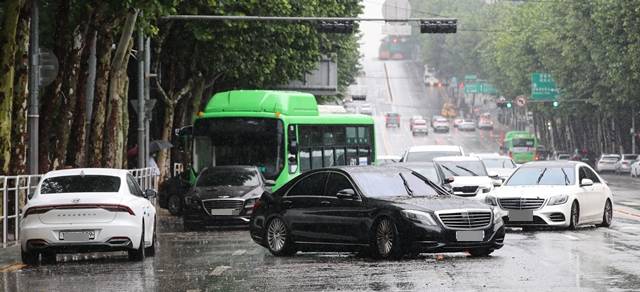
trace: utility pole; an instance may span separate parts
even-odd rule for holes
[[[151,111],[153,107],[154,103],[151,103],[150,98],[150,88],[151,68],[151,57],[150,38],[147,37],[145,42],[144,57],[144,87],[145,109],[145,125],[144,123],[145,131],[145,152],[144,154],[147,159],[150,155],[149,151],[150,135],[150,131]]]
[[[29,86],[30,96],[28,116],[29,148],[29,174],[38,174],[39,170],[38,161],[38,142],[39,120],[39,106],[38,102],[39,92],[39,72],[40,70],[39,61],[39,5],[38,0],[32,0],[32,4],[29,51],[30,59],[30,71]]]
[[[144,36],[143,29],[139,28],[137,39],[137,46],[138,50],[137,54],[138,76],[137,80],[138,110],[138,126],[137,130],[138,138],[138,168],[146,168],[146,158],[145,153],[146,153],[145,120],[145,107],[144,84],[144,73],[145,69],[144,62]]]
[[[632,104],[632,111],[631,115],[632,121],[631,132],[632,152],[632,154],[636,154],[636,136],[635,131],[636,133],[635,121],[635,117],[636,113],[635,110],[635,106],[636,105]]]

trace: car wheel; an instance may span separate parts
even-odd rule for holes
[[[401,257],[402,253],[399,236],[395,223],[390,218],[382,218],[376,223],[374,230],[374,237],[373,241],[374,251],[374,257],[381,259],[397,259]]]
[[[570,217],[569,228],[570,230],[574,230],[577,228],[579,221],[579,206],[577,202],[575,201],[572,203]]]
[[[602,223],[597,225],[597,227],[610,227],[612,222],[613,215],[612,214],[612,205],[611,201],[607,199],[606,203],[605,203],[603,215],[603,219]]]
[[[290,233],[284,221],[277,217],[270,220],[267,226],[267,247],[272,254],[276,256],[289,256],[295,254],[296,252],[291,241]]]
[[[38,258],[39,254],[37,252],[33,252],[25,251],[21,249],[21,259],[24,264],[29,265],[36,265],[38,262]]]
[[[155,256],[156,250],[156,237],[157,239],[156,232],[157,224],[154,224],[154,229],[153,233],[151,246],[147,247],[145,253],[145,255],[150,256]]]
[[[143,223],[140,243],[138,249],[133,250],[129,250],[128,253],[129,260],[134,261],[143,261],[145,258],[145,253],[144,238],[145,228]]]
[[[56,258],[57,254],[54,252],[46,252],[42,253],[42,263],[45,264],[56,264]]]
[[[471,256],[474,257],[486,257],[490,255],[494,250],[493,248],[478,248],[476,249],[472,249],[468,251]]]
[[[167,203],[167,208],[170,213],[175,216],[180,215],[182,212],[182,201],[180,196],[178,195],[173,194],[168,198]]]

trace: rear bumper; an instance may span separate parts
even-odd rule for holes
[[[596,166],[597,171],[615,171],[616,169],[616,168],[614,164],[602,164],[598,163]],[[630,171],[630,168],[629,169]]]

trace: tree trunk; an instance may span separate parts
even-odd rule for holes
[[[0,129],[0,174],[8,174],[11,155],[11,137],[13,101],[15,60],[16,46],[16,32],[21,4],[21,0],[6,0],[4,8],[4,19],[0,33]]]
[[[164,106],[164,118],[162,132],[161,136],[161,140],[166,141],[170,141],[173,127],[173,122],[175,111],[176,103],[172,102]],[[167,167],[170,160],[170,151],[164,150],[159,152],[158,159],[158,166],[160,170],[160,181],[163,181],[167,174],[167,172],[171,167]]]
[[[30,19],[30,5],[24,5],[19,18],[16,40],[17,50],[16,52],[14,84],[15,84],[14,92],[13,111],[12,115],[13,121],[11,137],[12,145],[10,169],[9,173],[21,175],[27,172],[26,148],[27,142],[27,128],[28,94],[29,58],[28,59],[29,43]]]
[[[138,13],[138,10],[128,12],[125,23],[122,28],[122,33],[113,58],[110,77],[107,119],[105,139],[103,163],[106,167],[119,168],[123,167],[122,155],[124,151],[124,140],[122,116],[123,116],[123,106],[127,101],[127,95],[124,89],[128,80],[127,74],[128,60],[129,54],[132,48],[132,37]]]
[[[89,150],[88,165],[92,167],[102,167],[103,146],[105,126],[106,106],[108,88],[111,63],[111,50],[113,39],[111,32],[112,28],[110,24],[100,23],[96,26],[101,29],[98,34],[97,51],[97,65],[95,87],[95,94],[92,117]]]

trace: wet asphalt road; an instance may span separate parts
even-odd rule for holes
[[[640,179],[632,179],[626,176],[604,175],[614,192],[614,222],[611,228],[585,227],[575,231],[540,230],[526,233],[518,229],[508,230],[504,247],[486,258],[470,258],[466,253],[436,254],[422,254],[419,258],[394,261],[378,261],[358,258],[349,253],[301,253],[289,258],[276,258],[251,241],[247,231],[242,229],[227,229],[198,232],[182,232],[181,220],[161,212],[158,237],[158,254],[141,262],[128,262],[125,253],[111,253],[80,255],[59,255],[57,265],[30,267],[17,263],[0,269],[0,291],[444,291],[548,291],[640,291]],[[442,134],[431,134],[426,137],[413,137],[408,130],[407,119],[415,113],[428,117],[440,110],[442,92],[421,86],[420,67],[405,61],[382,62],[373,59],[377,48],[366,47],[364,51],[369,100],[377,109],[377,148],[380,154],[399,154],[410,145],[429,144],[461,144],[467,152],[495,152],[500,130]],[[400,129],[385,129],[380,115],[387,111],[398,111],[404,119]],[[364,27],[366,42],[377,37],[375,33],[380,27],[367,23]],[[5,251],[15,253],[18,259],[19,248],[13,247]]]

